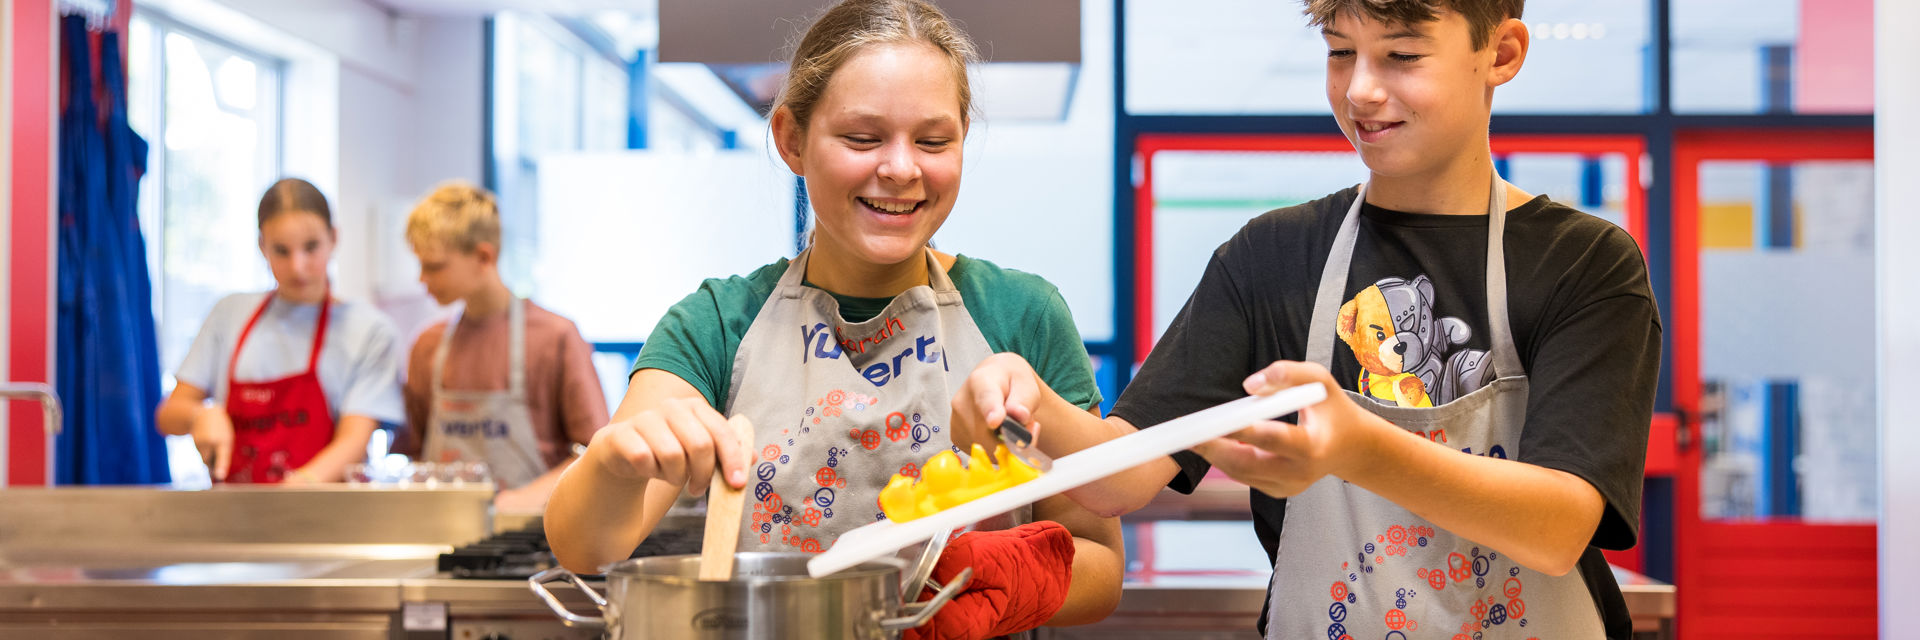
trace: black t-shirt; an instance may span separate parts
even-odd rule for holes
[[[1608,506],[1580,565],[1611,637],[1625,637],[1631,625],[1620,592],[1598,548],[1627,549],[1636,543],[1648,431],[1657,384],[1661,330],[1644,260],[1634,239],[1617,226],[1540,196],[1508,212],[1504,239],[1510,323],[1530,389],[1517,460],[1571,473],[1596,486]],[[1214,252],[1201,281],[1116,404],[1111,414],[1144,428],[1244,395],[1243,378],[1277,360],[1305,360],[1312,306],[1332,241],[1358,190],[1350,188],[1315,201],[1257,216]],[[1354,254],[1342,302],[1379,282],[1383,290],[1429,285],[1433,313],[1452,335],[1469,334],[1463,343],[1437,345],[1448,353],[1491,349],[1486,299],[1487,215],[1408,214],[1363,204]],[[1251,499],[1256,533],[1273,561],[1286,503],[1255,490]],[[1343,388],[1358,392],[1364,368],[1346,342],[1335,338],[1331,371]],[[1168,486],[1190,494],[1211,466],[1190,451],[1173,455],[1183,471]],[[1436,405],[1472,390],[1470,384],[1431,394]]]

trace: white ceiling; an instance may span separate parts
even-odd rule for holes
[[[551,15],[582,15],[594,12],[612,10],[629,12],[651,16],[657,14],[657,0],[368,0],[402,14],[417,15],[485,15],[508,10]]]

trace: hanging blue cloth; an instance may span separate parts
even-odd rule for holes
[[[157,341],[157,330],[147,250],[138,210],[139,182],[146,173],[149,145],[131,126],[127,116],[128,94],[119,34],[109,31],[101,36],[102,73],[106,87],[107,204],[114,223],[120,258],[113,273],[119,276],[118,316],[125,319],[126,355],[132,359],[126,372],[131,391],[127,403],[140,418],[128,424],[136,430],[128,444],[129,472],[115,483],[171,483],[166,445],[153,420],[156,409],[162,401],[160,383],[162,372]]]
[[[105,118],[96,100],[93,79],[94,68],[85,18],[70,15],[63,20],[63,52],[67,61],[68,100],[60,122],[57,386],[66,406],[64,428],[56,443],[55,480],[57,484],[149,484],[170,482],[163,439],[154,426],[154,411],[160,402],[157,342],[144,243],[137,214],[137,184],[145,169],[147,144],[129,127],[125,113],[126,91],[117,34],[100,34],[100,70],[105,89]]]

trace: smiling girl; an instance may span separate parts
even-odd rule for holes
[[[956,204],[972,99],[966,75],[974,46],[935,6],[918,0],[853,0],[837,4],[816,20],[796,48],[783,93],[771,113],[771,135],[786,166],[804,179],[815,216],[810,246],[793,260],[778,260],[745,276],[710,280],[670,310],[645,344],[612,425],[596,434],[582,461],[565,473],[544,521],[554,550],[564,566],[581,573],[624,558],[651,532],[679,492],[703,493],[715,470],[754,495],[742,526],[741,550],[822,551],[842,533],[880,518],[877,494],[894,472],[914,473],[919,463],[952,446],[948,417],[952,396],[972,366],[996,351],[1020,352],[1083,411],[1098,411],[1099,396],[1083,344],[1059,292],[1044,280],[978,259],[936,252],[927,245]],[[936,576],[969,564],[977,571],[968,591],[946,607],[922,636],[980,638],[1100,619],[1117,604],[1121,566],[1119,525],[1058,497],[956,538]],[[745,414],[756,427],[754,452],[732,446],[726,417]]]

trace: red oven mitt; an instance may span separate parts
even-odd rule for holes
[[[905,631],[906,640],[980,640],[1033,629],[1047,621],[1064,605],[1070,584],[1075,549],[1073,535],[1058,522],[1042,521],[1005,530],[968,532],[951,541],[931,573],[935,582],[945,584],[968,566],[974,570],[971,582],[924,625]],[[921,601],[931,596],[931,588],[921,594]]]

